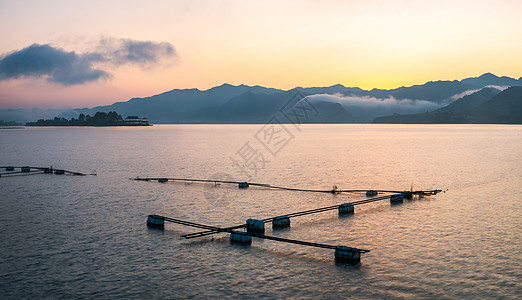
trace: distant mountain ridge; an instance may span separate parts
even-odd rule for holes
[[[459,99],[447,106],[434,111],[421,114],[400,115],[386,116],[375,118],[374,123],[424,124],[522,124],[522,86],[514,86],[501,91],[491,88],[484,88],[477,92]]]
[[[522,86],[522,76],[517,80],[513,78],[507,77],[505,76],[499,77],[491,73],[486,73],[478,77],[469,78],[461,80],[462,83],[472,85],[478,87],[482,87],[491,85],[502,86]]]
[[[280,109],[292,94],[298,91],[305,95],[328,94],[335,94],[359,97],[371,97],[379,99],[402,99],[423,100],[435,103],[440,106],[452,102],[455,95],[486,86],[491,85],[522,85],[522,81],[507,77],[498,77],[489,73],[476,78],[469,78],[459,81],[434,81],[423,84],[387,90],[380,89],[364,90],[357,87],[346,87],[340,84],[327,87],[298,87],[288,91],[255,86],[248,86],[244,85],[236,86],[226,84],[204,91],[196,89],[174,90],[154,96],[142,98],[134,98],[126,102],[119,102],[111,105],[96,107],[90,110],[78,110],[78,112],[91,113],[98,111],[116,111],[124,115],[135,114],[147,116],[152,123],[263,123]],[[332,120],[342,123],[360,120],[357,115],[361,110],[352,108],[354,113],[349,112],[347,107],[336,106],[339,113],[334,116],[332,109],[322,113],[321,122]]]
[[[159,122],[163,121],[172,122],[177,119],[181,120],[185,119],[185,114],[204,108],[218,106],[223,104],[232,98],[247,92],[254,92],[269,96],[282,90],[261,87],[259,86],[249,86],[243,85],[235,86],[228,84],[224,84],[204,91],[197,89],[176,89],[160,94],[149,97],[141,98],[133,98],[125,102],[118,102],[111,105],[103,106],[99,106],[92,109],[88,109],[76,110],[80,112],[107,111],[116,111],[124,115],[135,115],[137,114],[147,116],[152,122]]]
[[[437,110],[434,112],[449,112],[464,113],[468,112],[477,107],[481,105],[485,102],[489,100],[502,91],[494,88],[482,88],[482,89],[470,95],[465,96],[453,102],[448,105]]]
[[[515,124],[522,124],[522,87],[518,86],[513,86],[503,91],[481,105],[473,109],[471,115],[472,116],[471,123],[492,123]]]
[[[305,121],[313,123],[334,123],[369,122],[374,118],[384,117],[385,113],[399,115],[425,113],[427,107],[429,111],[441,113],[455,110],[456,104],[464,107],[482,104],[493,90],[481,92],[482,97],[465,98],[487,86],[503,87],[514,86],[522,86],[522,78],[516,79],[504,76],[500,77],[487,72],[482,76],[450,81],[431,81],[424,84],[386,90],[382,89],[363,90],[357,87],[348,87],[338,84],[327,87],[298,87],[287,91],[259,86],[235,85],[225,84],[207,90],[191,89],[176,89],[148,97],[134,98],[124,102],[117,102],[110,105],[70,110],[65,110],[56,116],[69,118],[77,116],[82,113],[91,115],[98,111],[106,112],[115,111],[125,116],[136,115],[147,117],[152,124],[165,123],[264,123],[272,116],[279,113],[281,109],[294,94],[299,93],[305,96],[334,95],[323,101],[314,102],[314,106],[321,108],[320,114]],[[39,111],[32,110],[30,119],[24,110],[0,110],[0,120],[23,122],[34,121]],[[430,103],[429,107],[420,103]],[[388,109],[378,109],[386,105]],[[465,101],[455,102],[464,98]]]

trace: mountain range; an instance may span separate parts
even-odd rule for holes
[[[124,116],[135,115],[148,118],[151,123],[264,123],[274,116],[279,116],[283,123],[286,119],[281,115],[292,100],[292,105],[307,105],[306,118],[301,118],[300,122],[311,123],[348,123],[355,122],[404,123],[522,123],[522,117],[515,114],[522,101],[520,90],[522,78],[499,77],[489,72],[478,77],[468,78],[458,81],[434,81],[419,85],[386,90],[382,89],[365,90],[355,87],[346,87],[339,84],[327,87],[298,87],[287,91],[278,89],[256,86],[224,84],[204,91],[197,89],[176,89],[160,94],[143,98],[133,98],[127,101],[104,106],[69,110],[53,115],[61,117],[74,117],[81,113],[93,115],[97,111],[115,111]],[[23,110],[0,110],[0,120],[24,122],[35,120],[36,110],[29,111],[32,119],[23,119]],[[303,101],[299,102],[302,97],[306,97]]]
[[[470,95],[465,96],[446,106],[431,112],[427,112],[419,114],[385,116],[375,118],[374,123],[426,124],[441,124],[476,123],[484,124],[488,123],[501,124],[522,124],[522,86],[514,86],[501,91],[491,88],[484,88]]]

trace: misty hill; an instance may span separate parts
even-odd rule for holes
[[[137,114],[145,116],[153,123],[262,123],[279,110],[295,91],[300,91],[306,95],[323,94],[335,94],[357,96],[366,96],[378,98],[413,99],[420,99],[440,104],[446,101],[450,102],[452,96],[475,88],[477,87],[456,81],[438,81],[414,86],[388,90],[382,90],[374,89],[370,91],[366,91],[359,88],[350,88],[339,84],[328,87],[316,87],[298,88],[288,91],[284,91],[257,86],[253,87],[243,85],[235,86],[226,84],[204,91],[195,89],[181,90],[174,90],[150,97],[142,98],[134,98],[126,102],[119,102],[109,106],[96,107],[91,110],[78,110],[78,112],[103,111],[115,110],[124,114]],[[323,122],[349,122],[373,119],[366,117],[373,114],[364,112],[366,108],[350,107],[349,111],[341,106],[335,106],[339,110],[335,117],[331,105],[319,104],[326,111],[322,114]],[[327,116],[333,119],[325,120]]]
[[[186,114],[207,107],[219,106],[235,96],[248,92],[259,93],[265,95],[270,95],[281,91],[280,90],[258,86],[249,86],[243,85],[235,86],[228,84],[224,84],[204,91],[197,89],[176,89],[171,91],[145,98],[134,98],[124,102],[119,102],[106,106],[100,106],[90,109],[85,109],[77,110],[78,112],[87,113],[94,111],[117,111],[125,115],[141,115],[146,116],[152,121],[156,123],[167,123],[184,120],[186,121]]]
[[[492,123],[515,124],[522,124],[522,87],[517,86],[509,88],[495,96],[481,105],[472,110],[471,115],[471,122],[476,123]]]
[[[235,97],[220,106],[207,108],[197,111],[187,117],[193,122],[216,123],[266,123],[271,117],[275,117],[281,122],[288,122],[287,118],[283,115],[281,111],[293,98],[297,94],[304,96],[308,96],[308,94],[298,88],[288,91],[270,95],[248,92]],[[309,109],[307,116],[301,111],[297,111],[305,116],[299,120],[303,123],[342,123],[353,122],[353,117],[340,105],[336,103],[324,102],[315,103],[307,109]],[[296,101],[302,99],[299,97]]]
[[[215,107],[208,107],[200,110],[186,116],[195,122],[210,123],[262,123],[268,121],[269,118],[278,112],[278,109],[284,105],[285,101],[289,96],[290,92],[282,92],[270,95],[251,92],[247,92],[240,95],[236,96],[219,106]]]
[[[78,113],[90,113],[94,111],[109,111],[114,110],[127,115],[137,114],[145,116],[153,123],[261,123],[266,121],[268,116],[278,111],[286,97],[291,97],[285,91],[257,86],[250,86],[242,85],[236,86],[226,84],[204,91],[193,89],[174,90],[154,96],[142,98],[134,98],[124,102],[118,102],[108,106],[101,106],[90,109],[77,110]],[[477,84],[491,85],[506,81],[509,77],[500,77],[490,74],[484,74],[476,80],[471,78],[467,81],[441,81],[429,82],[425,84],[388,90],[376,89],[366,91],[356,87],[346,87],[340,84],[327,87],[295,88],[307,95],[324,94],[338,94],[348,96],[366,96],[381,99],[391,98],[400,99],[422,100],[437,103],[439,107],[451,102],[453,96],[472,90],[477,89]],[[351,107],[347,111],[346,106],[341,113],[344,117],[336,117],[335,120],[345,120],[347,115],[352,120],[368,120],[368,116],[374,115],[365,108]],[[519,83],[511,78],[511,82]]]
[[[295,88],[301,91],[310,95],[319,94],[328,94],[332,95],[335,94],[352,95],[350,94],[357,95],[364,95],[368,92],[357,87],[346,87],[340,84],[337,84],[332,86],[326,87],[307,87],[305,88],[301,87]]]
[[[493,97],[494,90],[483,91],[472,98],[462,97],[488,86],[522,86],[522,78],[497,77],[489,72],[478,77],[469,78],[458,81],[434,81],[423,84],[387,90],[381,89],[364,90],[356,87],[348,87],[338,84],[327,87],[313,87],[297,88],[287,91],[259,86],[233,85],[225,84],[207,90],[191,89],[176,89],[150,97],[134,98],[124,102],[117,102],[111,105],[80,109],[55,111],[31,110],[0,110],[0,120],[22,122],[27,122],[54,116],[67,118],[76,117],[81,113],[93,114],[97,111],[107,112],[116,111],[125,115],[140,115],[148,118],[151,123],[264,123],[275,113],[298,91],[317,100],[313,102],[324,111],[319,115],[309,119],[310,122],[328,123],[335,122],[368,122],[374,118],[394,114],[402,116],[392,120],[399,122],[399,118],[406,118],[404,114],[419,114],[428,111],[440,114],[453,112],[447,116],[450,120],[462,117],[454,112],[476,106]],[[443,120],[428,118],[425,115],[407,118],[417,118],[419,122],[451,122],[447,119]]]
[[[468,96],[465,96],[457,100],[446,106],[435,111],[436,112],[466,113],[477,107],[481,105],[492,98],[500,92],[500,90],[493,88],[484,88]]]
[[[490,73],[486,73],[478,77],[467,78],[460,81],[442,81],[428,82],[422,85],[416,85],[409,87],[405,87],[389,90],[384,90],[374,89],[369,92],[373,96],[383,98],[387,95],[390,95],[397,99],[420,99],[440,103],[446,102],[453,96],[467,91],[490,86],[522,86],[522,77],[517,80],[516,79],[504,76],[500,77]]]
[[[420,114],[386,116],[375,118],[374,123],[389,123],[412,124],[451,124],[474,123],[516,124],[522,124],[522,87],[516,86],[507,89],[501,92],[495,89],[485,88],[473,94],[464,97],[454,102],[447,106],[437,110]]]
[[[357,96],[368,96],[378,98],[387,98],[392,97],[396,99],[427,100],[428,101],[438,103],[449,100],[452,96],[477,88],[476,86],[455,80],[456,81],[442,81],[428,82],[422,85],[416,85],[408,87],[402,87],[394,89],[373,89],[368,91],[357,88],[345,87],[339,84],[333,86],[327,87],[298,88],[301,90],[311,95],[318,94],[341,94],[346,96],[350,95]]]
[[[490,73],[486,73],[478,77],[474,77],[465,79],[460,82],[478,87],[482,87],[491,85],[502,86],[522,86],[522,76],[518,80],[505,76],[499,77]]]
[[[416,85],[409,87],[402,87],[390,90],[372,89],[369,93],[369,95],[379,98],[385,98],[392,95],[396,99],[401,99],[424,100],[432,102],[440,103],[449,99],[453,96],[475,88],[477,87],[454,80],[456,81],[444,81],[428,82],[422,85]]]

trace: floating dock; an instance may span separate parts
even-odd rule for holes
[[[252,241],[251,237],[265,239],[294,244],[335,250],[335,260],[339,262],[345,262],[353,264],[356,264],[360,262],[360,254],[370,252],[370,250],[354,248],[353,247],[339,246],[317,243],[297,240],[289,239],[261,234],[261,233],[237,231],[230,228],[223,228],[196,223],[172,218],[156,215],[148,215],[147,224],[153,226],[163,226],[165,221],[208,230],[214,232],[225,232],[230,233],[230,239],[232,243],[240,243],[244,244],[246,243],[250,244]]]
[[[297,188],[285,187],[262,183],[255,183],[243,181],[229,181],[223,180],[201,179],[179,178],[157,177],[137,177],[132,180],[163,183],[172,182],[191,182],[220,184],[230,184],[237,185],[238,188],[245,189],[251,186],[261,187],[273,189],[292,191],[324,193],[331,193],[335,194],[342,193],[366,193],[367,196],[373,196],[379,193],[402,193],[405,191],[391,190],[382,190],[360,189],[339,190],[336,186],[329,190],[311,189]],[[417,195],[421,193],[424,195],[434,195],[443,190],[429,190],[427,191],[411,191],[411,195]]]
[[[371,198],[297,212],[261,219],[249,219],[243,224],[227,227],[220,227],[212,226],[156,215],[148,215],[147,224],[151,226],[164,226],[165,221],[202,229],[205,230],[180,236],[188,239],[210,235],[225,232],[230,234],[230,239],[232,243],[252,243],[252,237],[261,238],[283,242],[330,249],[335,249],[335,257],[336,261],[355,264],[360,262],[360,254],[369,252],[369,250],[340,246],[329,245],[304,241],[294,240],[265,235],[265,223],[272,223],[273,228],[289,227],[291,218],[334,210],[338,210],[339,215],[354,214],[354,206],[378,201],[389,200],[391,204],[402,203],[404,198],[410,199],[417,195],[419,197],[435,195],[443,190],[398,191],[382,190],[368,190],[364,189],[350,190],[339,190],[335,187],[331,190],[326,190],[291,188],[283,187],[267,184],[232,181],[228,181],[197,179],[169,178],[162,177],[158,178],[135,178],[135,180],[148,181],[156,181],[160,183],[173,182],[192,182],[237,184],[238,188],[243,189],[253,186],[257,186],[266,188],[293,191],[324,193],[366,193],[366,196]],[[246,229],[246,231],[237,231],[240,229]]]
[[[50,174],[63,175],[65,174],[79,176],[84,176],[88,175],[83,173],[65,170],[63,169],[58,169],[51,167],[42,167],[20,166],[1,166],[0,169],[5,172],[0,173],[0,177],[4,176],[3,177],[15,175],[43,174]],[[91,173],[90,175],[96,175],[96,173]]]
[[[403,198],[411,198],[412,192],[404,192],[390,195],[385,195],[377,197],[334,205],[313,209],[298,212],[290,213],[274,217],[267,218],[259,220],[253,219],[248,219],[246,223],[222,229],[227,230],[233,230],[241,228],[246,228],[251,231],[264,232],[264,224],[272,222],[273,228],[290,227],[290,218],[291,218],[334,210],[338,210],[339,215],[354,214],[354,206],[385,200],[389,199],[391,204],[403,202]],[[188,234],[180,236],[188,239],[210,235],[214,234],[219,232],[212,230],[209,230]]]

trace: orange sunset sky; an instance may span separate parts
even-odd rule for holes
[[[90,107],[128,100],[133,97],[144,97],[179,88],[198,88],[204,90],[224,83],[256,85],[285,89],[301,86],[327,86],[339,83],[348,86],[356,86],[366,89],[408,86],[434,80],[458,80],[491,72],[497,76],[522,77],[522,0],[384,1],[225,1],[67,1],[5,0],[0,3],[0,108],[32,108]]]

